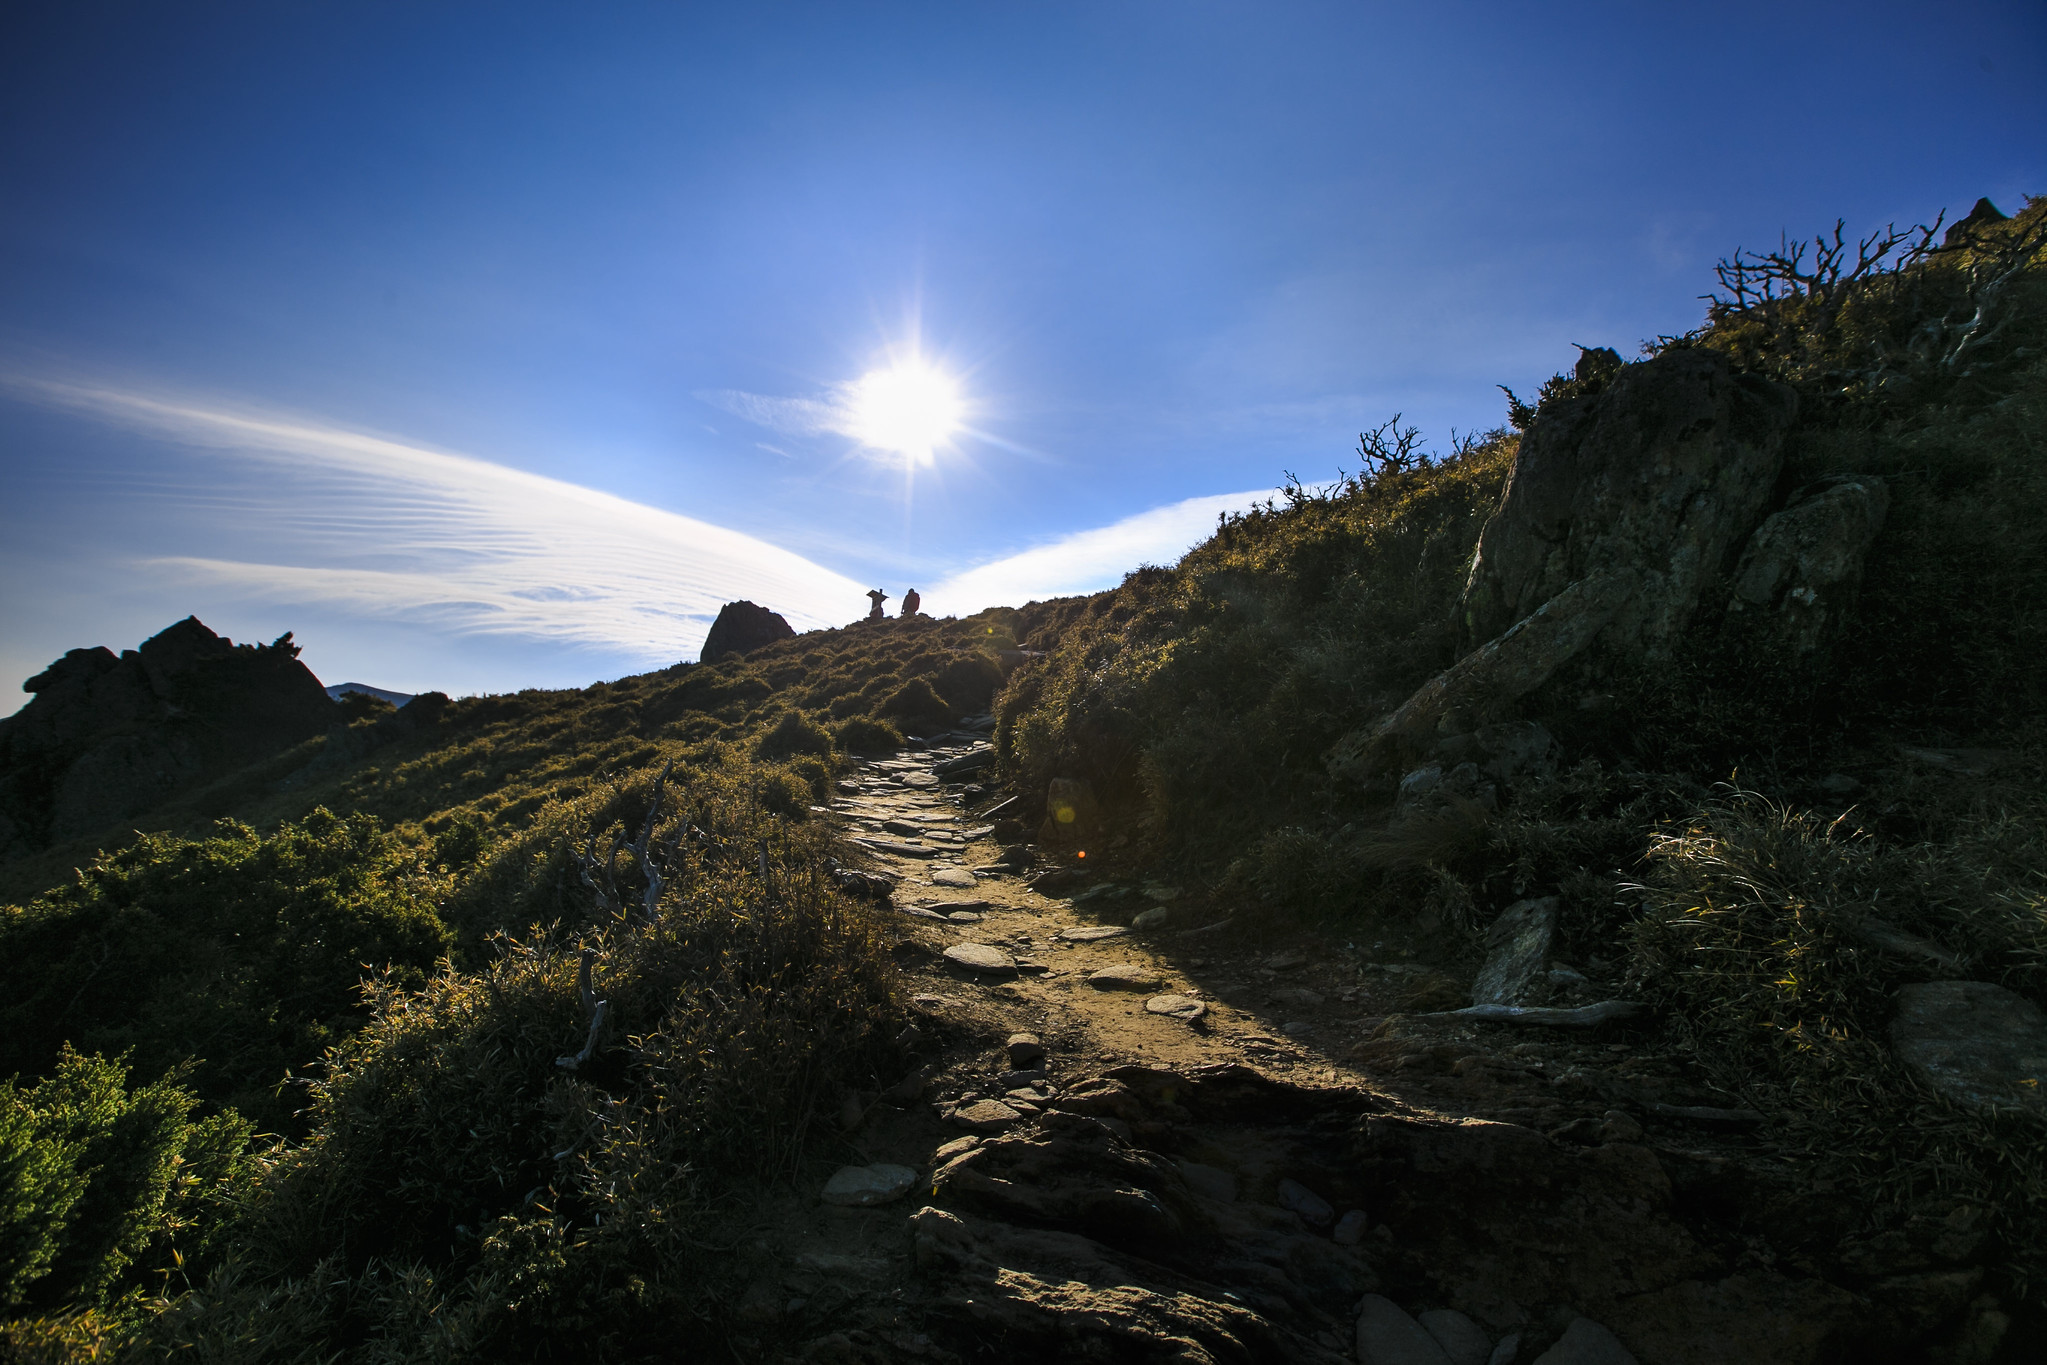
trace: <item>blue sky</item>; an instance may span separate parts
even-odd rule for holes
[[[1740,6],[1182,3],[9,6],[0,31],[0,692],[73,645],[127,646],[187,612],[240,639],[295,631],[322,678],[455,693],[583,683],[690,657],[719,601],[747,595],[812,626],[860,615],[865,587],[923,588],[929,609],[959,610],[1109,584],[1138,562],[1172,560],[1222,508],[1344,465],[1359,430],[1401,411],[1435,441],[1501,422],[1500,382],[1526,391],[1591,343],[1621,347],[1696,323],[1717,256],[1846,220],[1854,230],[2047,190],[2047,10],[2037,4]],[[846,386],[914,349],[959,379],[970,432],[915,471],[845,434]]]

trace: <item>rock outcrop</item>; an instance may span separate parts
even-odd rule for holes
[[[723,605],[708,634],[700,651],[700,662],[711,663],[728,656],[737,655],[795,636],[794,630],[780,614],[745,599]]]
[[[1867,554],[1882,527],[1891,501],[1882,480],[1865,476],[1837,480],[1821,489],[1796,497],[1788,506],[1767,518],[1749,539],[1733,577],[1729,615],[1753,620],[1772,636],[1781,654],[1797,657],[1809,655],[1834,642],[1856,601]]]
[[[0,723],[0,859],[19,857],[139,815],[175,794],[323,732],[339,714],[318,680],[302,663],[288,633],[268,646],[236,645],[190,616],[118,657],[108,648],[74,649],[22,686],[35,697],[20,711]]]
[[[1618,660],[1637,668],[1670,658],[1688,631],[1718,608],[1773,635],[1773,654],[1794,659],[1832,643],[1855,599],[1864,561],[1889,508],[1887,491],[1876,478],[1841,478],[1773,512],[1786,436],[1797,416],[1796,394],[1784,385],[1736,371],[1725,356],[1703,349],[1677,349],[1619,370],[1598,393],[1544,403],[1522,443],[1501,504],[1482,532],[1460,609],[1469,651],[1378,724],[1345,737],[1327,756],[1332,773],[1359,781],[1396,775],[1440,748],[1511,719],[1515,704],[1570,666],[1590,676]]]

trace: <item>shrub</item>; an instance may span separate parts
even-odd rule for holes
[[[0,1081],[0,1305],[103,1305],[146,1272],[176,1263],[197,1265],[222,1228],[222,1215],[251,1169],[243,1152],[251,1126],[230,1112],[194,1121],[197,1097],[166,1079],[128,1090],[126,1063],[76,1053],[66,1048],[48,1077],[31,1085]]]
[[[1933,1099],[1893,1059],[1886,1034],[1898,985],[1947,974],[2000,982],[2038,1001],[2047,992],[2047,812],[2035,802],[1965,817],[1941,840],[1883,843],[1847,824],[1776,805],[1750,793],[1732,792],[1652,839],[1629,943],[1631,988],[1658,1006],[1670,1030],[1725,1093],[1773,1116],[1783,1145],[1802,1154],[1821,1175],[1861,1189],[1869,1218],[1931,1195],[1961,1196],[1991,1206],[2036,1276],[2047,1240],[2047,1157],[2025,1120],[1983,1118]],[[1916,936],[1952,955],[1952,966],[1879,947],[1866,927],[1880,916],[1884,927]]]
[[[832,727],[832,735],[839,748],[847,752],[864,753],[892,752],[903,748],[904,737],[896,727],[884,721],[865,716],[855,716],[840,722]]]
[[[450,885],[422,848],[368,816],[337,817],[322,810],[267,837],[228,821],[202,841],[151,834],[82,868],[77,881],[0,917],[0,1072],[46,1073],[67,1044],[83,1051],[129,1054],[139,1075],[153,1079],[192,1058],[191,1085],[206,1100],[229,1104],[269,1124],[287,1123],[292,1108],[273,1093],[287,1073],[315,1062],[325,1047],[362,1017],[357,988],[366,970],[386,966],[419,983],[452,939],[436,908]]]
[[[785,759],[801,753],[829,759],[834,755],[833,735],[801,712],[785,712],[778,721],[755,741],[754,752],[757,757],[771,761]]]
[[[828,871],[829,833],[779,820],[746,794],[760,776],[730,763],[722,772],[679,771],[663,789],[652,828],[656,847],[675,849],[655,920],[641,917],[638,875],[621,862],[629,918],[600,921],[581,936],[609,1021],[587,1063],[562,1065],[587,1039],[576,943],[545,930],[495,941],[489,963],[472,974],[446,970],[417,990],[380,982],[368,1026],[340,1046],[312,1094],[313,1131],[305,1144],[280,1154],[252,1198],[238,1257],[150,1325],[150,1347],[165,1352],[223,1339],[315,1344],[368,1339],[377,1358],[422,1359],[428,1346],[497,1359],[626,1358],[672,1350],[678,1325],[705,1317],[724,1271],[711,1247],[716,1192],[732,1179],[789,1173],[841,1090],[896,1074],[900,1004],[883,924],[874,911],[842,897]],[[640,831],[656,786],[645,772],[586,799],[587,820],[559,805],[545,816],[552,837],[600,847],[619,821]]]
[[[997,662],[986,654],[975,652],[956,657],[939,669],[930,680],[934,690],[958,714],[973,714],[987,710],[1003,681],[1003,674]]]
[[[914,677],[899,686],[885,698],[877,709],[880,715],[898,719],[918,728],[941,727],[951,722],[953,713],[947,702],[934,691],[930,683],[922,677]]]

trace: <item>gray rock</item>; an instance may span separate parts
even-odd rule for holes
[[[1513,1365],[1518,1355],[1522,1338],[1519,1332],[1507,1334],[1494,1348],[1485,1365]]]
[[[1907,986],[1898,993],[1899,1010],[1891,1030],[1894,1049],[1907,1068],[1944,1097],[1969,1109],[2017,1111],[2047,1121],[2047,1024],[2047,1017],[2032,1002],[1990,982],[1944,981]]]
[[[1369,1221],[1365,1210],[1353,1209],[1346,1212],[1337,1222],[1331,1234],[1332,1240],[1339,1245],[1354,1246],[1360,1243],[1368,1231]]]
[[[986,944],[964,943],[947,948],[943,956],[954,965],[974,972],[1009,974],[1015,972],[1015,963],[1008,953]]]
[[[1111,925],[1073,927],[1060,931],[1057,937],[1062,940],[1070,942],[1092,942],[1126,935],[1130,931],[1123,926]]]
[[[1521,900],[1509,906],[1489,929],[1487,939],[1490,955],[1475,981],[1471,998],[1473,1005],[1520,1005],[1541,1003],[1535,996],[1547,985],[1546,967],[1561,902],[1555,896]]]
[[[1380,1295],[1370,1294],[1363,1297],[1356,1329],[1356,1352],[1360,1365],[1450,1365],[1449,1358],[1435,1339],[1422,1326],[1390,1300]]]
[[[1867,552],[1884,524],[1890,499],[1882,480],[1867,476],[1842,480],[1800,499],[1766,519],[1750,538],[1735,572],[1729,614],[1759,620],[1779,644],[1796,654],[1809,653],[1836,638],[1859,592]]]
[[[1234,1202],[1237,1197],[1237,1182],[1232,1174],[1216,1167],[1183,1160],[1178,1162],[1178,1168],[1189,1187],[1202,1196],[1224,1203]]]
[[[1785,436],[1797,413],[1792,389],[1736,370],[1724,355],[1683,348],[1621,369],[1602,393],[1546,404],[1523,440],[1499,508],[1482,532],[1460,613],[1472,652],[1417,691],[1381,725],[1349,735],[1329,752],[1327,763],[1334,775],[1368,781],[1444,734],[1465,733],[1488,722],[1501,706],[1532,691],[1596,643],[1613,655],[1651,662],[1668,654],[1734,550],[1758,526],[1777,478]]]
[[[1156,971],[1137,964],[1118,964],[1095,971],[1087,977],[1088,983],[1099,990],[1117,990],[1144,991],[1155,989],[1159,983],[1159,977]]]
[[[1637,1360],[1608,1329],[1589,1319],[1581,1317],[1574,1320],[1556,1343],[1536,1359],[1533,1365],[1638,1365]]]
[[[958,888],[974,887],[978,884],[972,873],[963,869],[953,867],[936,869],[931,873],[930,881],[933,885]]]
[[[1325,763],[1332,775],[1362,781],[1375,777],[1406,750],[1425,746],[1444,731],[1536,689],[1565,664],[1589,647],[1628,600],[1635,584],[1630,576],[1616,572],[1599,574],[1573,584],[1495,638],[1476,649],[1425,684],[1378,726],[1350,733],[1329,751]]]
[[[1498,512],[1484,528],[1464,599],[1464,613],[1473,641],[1493,637],[1579,581],[1611,570],[1637,580],[1613,626],[1618,643],[1644,647],[1650,655],[1672,643],[1692,616],[1707,580],[1760,522],[1780,468],[1783,441],[1797,413],[1793,390],[1735,369],[1726,357],[1706,350],[1677,350],[1622,369],[1605,393],[1555,404],[1525,436]]]
[[[1189,996],[1170,994],[1154,997],[1147,1001],[1145,1008],[1148,1013],[1170,1017],[1191,1023],[1203,1017],[1207,1011],[1205,1003]]]
[[[1161,906],[1143,911],[1134,917],[1131,928],[1138,930],[1145,930],[1161,927],[1170,921],[1172,914],[1171,909]]]
[[[981,1100],[954,1109],[948,1118],[953,1124],[977,1133],[999,1132],[1013,1125],[1022,1118],[1022,1114],[1009,1104],[994,1100]]]
[[[866,1207],[891,1202],[909,1192],[917,1184],[918,1172],[913,1168],[890,1164],[878,1164],[867,1166],[846,1166],[839,1169],[824,1187],[821,1197],[825,1203],[845,1206]]]
[[[1019,1071],[1035,1067],[1043,1061],[1047,1051],[1038,1036],[1028,1033],[1015,1033],[1008,1038],[1006,1048],[1011,1067]]]
[[[750,601],[742,600],[725,604],[714,621],[700,650],[700,661],[707,664],[731,655],[741,654],[794,636],[795,632],[782,615]]]
[[[1427,1310],[1418,1315],[1419,1324],[1439,1343],[1452,1365],[1487,1365],[1494,1345],[1483,1329],[1463,1313],[1447,1309]]]
[[[1299,1216],[1312,1227],[1328,1227],[1335,1218],[1334,1210],[1328,1202],[1300,1183],[1289,1178],[1279,1181],[1277,1192],[1278,1203]]]

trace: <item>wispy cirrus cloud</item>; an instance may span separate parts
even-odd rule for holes
[[[351,614],[433,623],[455,634],[511,636],[602,649],[651,662],[694,656],[721,604],[744,596],[780,611],[800,630],[843,621],[856,613],[864,586],[789,551],[725,527],[482,459],[298,418],[100,385],[13,377],[6,386],[19,396],[241,461],[245,475],[226,489],[195,495],[232,509],[242,524],[260,527],[263,555],[238,554],[233,544],[199,553],[155,557],[150,570],[264,600],[325,605]]]
[[[1050,542],[955,574],[924,593],[927,611],[939,614],[965,614],[992,605],[1020,605],[1029,601],[1096,591],[1118,584],[1129,571],[1143,564],[1172,564],[1213,531],[1219,514],[1243,510],[1276,494],[1276,490],[1259,490],[1187,499],[1130,516],[1109,525],[1068,534]]]
[[[855,417],[846,392],[842,386],[829,391],[829,397],[822,399],[771,396],[730,389],[698,390],[693,396],[733,415],[780,434],[795,436],[830,434],[850,435],[855,433]]]

